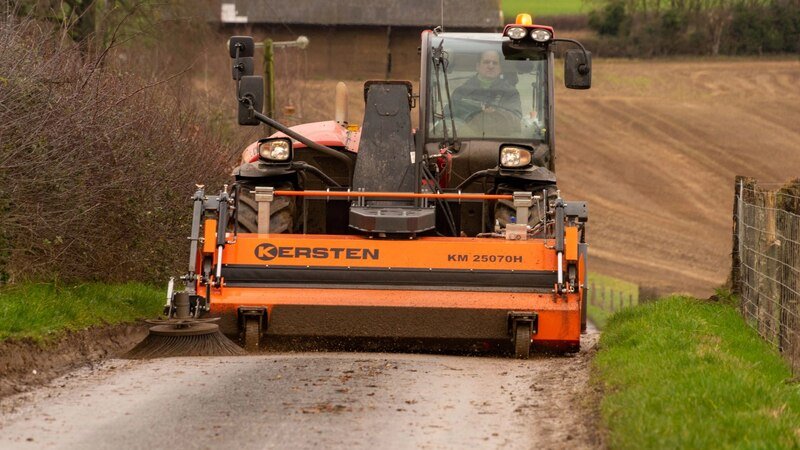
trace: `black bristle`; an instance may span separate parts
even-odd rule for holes
[[[211,333],[199,335],[180,335],[170,336],[150,334],[141,342],[122,357],[128,359],[147,359],[169,357],[194,356],[231,356],[244,355],[245,351],[225,336],[219,331]]]

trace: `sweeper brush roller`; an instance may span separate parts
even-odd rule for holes
[[[177,330],[171,325],[159,325],[151,328],[147,337],[124,356],[129,359],[145,359],[186,356],[235,356],[245,354],[244,350],[219,332],[218,324],[202,323],[184,330]]]
[[[215,323],[218,319],[199,319],[191,317],[191,311],[189,297],[184,293],[179,293],[170,296],[170,302],[168,308],[168,313],[171,317],[164,320],[151,320],[145,321],[153,326],[149,330],[148,336],[134,348],[123,356],[128,359],[147,359],[167,357],[190,356],[234,356],[244,354],[244,350],[233,342],[220,332],[219,326]]]

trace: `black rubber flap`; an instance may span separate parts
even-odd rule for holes
[[[436,288],[446,287],[491,288],[500,291],[507,288],[525,288],[552,289],[557,281],[557,274],[553,271],[531,271],[428,269],[352,267],[290,266],[222,265],[222,275],[228,286],[261,286],[278,285],[282,286],[333,285],[347,285],[353,288],[371,288],[375,286],[406,286]]]
[[[410,114],[411,84],[406,82],[390,82],[369,81],[365,86],[366,103],[358,154],[355,166],[352,186],[355,190],[362,189],[366,191],[387,192],[415,192],[414,147]],[[367,202],[385,205],[389,202]],[[396,204],[408,204],[408,202],[392,202]]]
[[[267,334],[271,336],[298,336],[368,338],[446,339],[510,340],[508,332],[508,310],[418,307],[340,306],[308,305],[275,305],[269,318]]]

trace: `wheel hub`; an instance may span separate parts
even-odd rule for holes
[[[149,329],[150,333],[154,335],[169,336],[197,336],[215,333],[219,330],[219,326],[211,322],[216,322],[220,318],[210,318],[208,319],[178,319],[156,320],[146,320],[146,322],[154,326]]]
[[[150,334],[164,336],[195,336],[215,333],[219,330],[219,326],[217,324],[209,323],[201,323],[182,327],[172,325],[159,325],[151,327],[149,331]]]

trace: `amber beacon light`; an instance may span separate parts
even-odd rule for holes
[[[530,14],[526,13],[521,13],[516,16],[516,19],[515,24],[520,25],[531,25],[533,24],[532,17]]]

